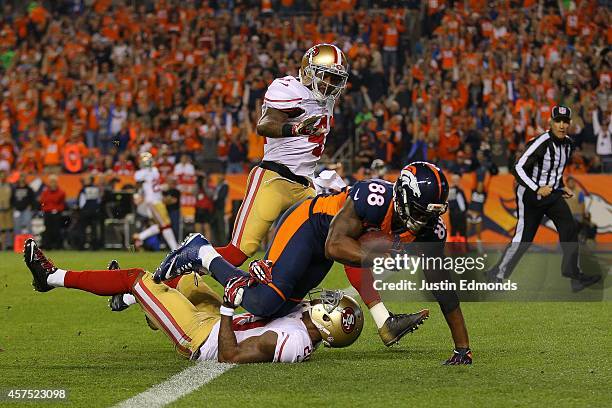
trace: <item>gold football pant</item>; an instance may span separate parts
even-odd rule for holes
[[[158,202],[149,204],[149,208],[153,219],[161,228],[164,228],[172,224],[171,223],[167,209],[163,202]]]
[[[273,222],[286,210],[298,201],[315,195],[315,189],[284,178],[276,172],[256,166],[251,171],[249,175],[244,199],[236,218],[232,234],[231,244],[239,249],[250,258],[259,248],[261,242],[268,232]]]
[[[189,358],[193,353],[197,352],[202,343],[207,339],[213,327],[220,319],[219,309],[221,304],[221,299],[200,277],[197,288],[193,283],[193,276],[185,276],[179,283],[176,290],[164,284],[156,284],[151,274],[146,273],[135,282],[132,292],[146,314],[159,328],[163,330],[175,345],[178,352]]]

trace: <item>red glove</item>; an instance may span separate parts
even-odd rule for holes
[[[248,272],[251,276],[254,279],[258,282],[266,285],[272,282],[272,277],[271,270],[273,263],[269,260],[255,260],[250,263]]]
[[[253,278],[247,277],[241,277],[237,276],[232,278],[228,280],[224,290],[223,305],[234,309],[240,306],[243,297],[244,289],[251,286],[254,282]]]
[[[321,134],[325,132],[325,128],[318,125],[320,121],[325,115],[315,115],[307,118],[300,122],[293,125],[292,132],[294,136],[316,136]]]

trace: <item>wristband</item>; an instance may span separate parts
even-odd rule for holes
[[[221,305],[220,308],[220,313],[222,316],[226,316],[233,317],[234,313],[234,309]]]
[[[294,136],[293,129],[293,125],[291,124],[284,124],[282,127],[282,137],[292,137]]]

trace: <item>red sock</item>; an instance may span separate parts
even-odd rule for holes
[[[345,265],[345,272],[351,284],[358,292],[364,303],[369,306],[371,304],[381,302],[381,297],[375,288],[374,290],[374,282],[372,274],[370,270],[366,268],[360,268]]]
[[[234,266],[238,267],[242,265],[249,257],[245,254],[238,248],[230,243],[224,247],[215,247],[215,250],[228,262]]]
[[[140,275],[144,273],[144,270],[140,268],[132,268],[130,269],[104,270],[67,271],[64,280],[64,286],[67,288],[75,288],[95,294],[103,296],[107,296],[131,292],[133,284]]]
[[[180,280],[183,276],[181,275],[169,280],[164,282],[164,284],[172,288],[176,289],[176,288],[178,285]]]

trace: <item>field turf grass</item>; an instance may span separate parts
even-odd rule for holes
[[[201,388],[177,401],[172,405],[186,407],[202,406],[221,407],[333,406],[494,407],[518,406],[593,407],[610,406],[612,374],[612,302],[570,302],[510,303],[464,303],[462,307],[469,327],[475,364],[471,367],[444,367],[439,364],[450,355],[452,345],[447,327],[437,305],[432,303],[387,304],[391,311],[414,311],[424,307],[431,308],[431,318],[416,332],[404,338],[398,346],[387,349],[380,342],[373,322],[366,312],[366,326],[360,339],[350,348],[337,350],[323,349],[316,351],[309,363],[290,365],[261,364],[235,367]],[[138,306],[118,314],[109,312],[106,299],[74,290],[57,289],[49,293],[34,293],[30,285],[31,278],[19,254],[0,252],[0,391],[12,388],[68,388],[70,406],[110,406],[139,393],[194,364],[179,357],[163,334],[149,330]],[[153,271],[163,254],[115,252],[61,252],[49,253],[57,264],[67,269],[102,269],[111,258],[117,258],[123,267],[143,267]],[[349,285],[341,268],[335,267],[324,283],[325,287],[345,288]],[[0,406],[14,406],[18,404],[0,401]],[[45,407],[68,404],[44,402]]]

